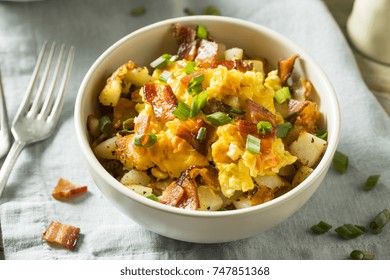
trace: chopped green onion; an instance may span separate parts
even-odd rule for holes
[[[289,122],[285,122],[285,123],[278,125],[276,135],[279,138],[285,138],[290,130],[291,130],[292,126],[293,125]]]
[[[154,201],[158,201],[158,197],[156,195],[152,194],[149,194],[145,195],[145,197]]]
[[[390,211],[387,209],[385,209],[376,215],[374,219],[370,224],[369,226],[372,233],[377,234],[381,232],[387,223],[388,222],[390,221]]]
[[[365,233],[361,228],[361,226],[357,226],[350,224],[345,224],[335,229],[335,233],[336,231],[342,238],[347,239],[352,239],[356,238],[361,235]]]
[[[167,82],[167,81],[171,76],[172,73],[170,71],[164,70],[161,74],[159,78],[159,80],[163,82]]]
[[[196,138],[196,140],[200,141],[204,141],[203,140],[206,134],[206,129],[205,127],[201,127],[198,131]]]
[[[286,100],[291,98],[291,94],[289,88],[290,87],[282,87],[282,88],[276,91],[274,97],[278,104],[281,104],[285,102]]]
[[[229,113],[240,115],[244,115],[245,113],[245,111],[238,109],[232,107],[232,108],[229,109]]]
[[[225,208],[221,208],[217,211],[229,211]]]
[[[260,152],[261,145],[260,144],[260,139],[250,134],[249,133],[246,139],[246,150],[254,154],[259,154]]]
[[[333,165],[334,169],[341,173],[345,173],[347,171],[349,162],[349,157],[344,154],[338,151],[336,151],[334,156],[333,159]]]
[[[322,234],[328,232],[332,227],[331,225],[323,221],[320,221],[319,223],[311,227],[311,229],[314,233],[318,234]]]
[[[212,124],[216,126],[219,126],[227,124],[233,122],[233,119],[229,117],[230,116],[226,114],[218,111],[219,112],[216,112],[206,116],[206,120],[207,120]]]
[[[183,10],[185,14],[190,15],[195,15],[195,12],[191,9],[187,7],[188,8],[184,8],[184,10]]]
[[[146,133],[142,134],[136,134],[134,138],[134,145],[138,147],[149,147],[155,144],[157,140],[157,136],[153,133]],[[144,143],[145,137],[147,137],[147,139],[146,143]]]
[[[188,90],[191,95],[194,95],[202,91],[203,90],[202,83],[205,77],[204,74],[200,74],[200,75],[193,77],[190,81],[188,86]]]
[[[102,116],[99,121],[99,128],[101,132],[101,133],[106,134],[110,134],[113,130],[113,125],[110,118],[109,117],[105,115],[106,116]]]
[[[319,130],[318,132],[317,130],[316,136],[320,138],[321,139],[327,140],[326,139],[328,135],[328,132],[324,130]]]
[[[207,30],[204,26],[200,25],[198,25],[197,28],[197,37],[201,39],[205,39],[207,38],[207,34],[208,34]]]
[[[129,118],[124,121],[123,120],[122,126],[123,130],[128,131],[126,132],[132,133],[134,132],[133,127],[134,129],[134,118]]]
[[[189,75],[190,74],[194,73],[195,72],[196,72],[195,66],[196,67],[198,63],[195,61],[191,61],[189,62],[188,62],[184,68],[184,72]]]
[[[372,253],[367,251],[353,250],[350,254],[351,259],[354,260],[373,260],[375,257],[376,256]]]
[[[257,123],[257,129],[260,135],[264,136],[267,133],[269,133],[273,131],[273,127],[271,123],[267,121],[261,121]]]
[[[132,9],[130,12],[131,15],[134,16],[139,16],[145,13],[146,11],[145,7],[139,7]]]
[[[191,118],[195,117],[200,113],[201,109],[205,107],[207,100],[208,95],[206,91],[204,91],[194,97],[191,108],[190,116]]]
[[[167,54],[163,54],[163,55],[157,58],[157,59],[150,63],[151,68],[162,69],[172,64],[177,58],[177,57],[175,54],[174,56]]]
[[[204,7],[204,15],[214,15],[219,16],[221,14],[219,10],[216,6],[211,5]]]
[[[185,103],[179,100],[177,108],[172,112],[175,116],[182,120],[186,120],[190,116],[191,108]]]
[[[381,175],[372,175],[368,177],[366,182],[363,187],[366,190],[371,190],[375,188],[379,180],[380,176]]]

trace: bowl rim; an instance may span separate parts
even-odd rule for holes
[[[183,216],[208,218],[227,217],[265,211],[285,203],[293,198],[306,189],[310,187],[311,183],[327,171],[337,147],[340,135],[340,109],[336,94],[328,77],[316,61],[301,47],[285,36],[265,26],[245,20],[241,19],[222,16],[215,16],[197,15],[172,18],[153,23],[132,32],[118,40],[103,52],[95,61],[89,69],[83,79],[78,91],[75,104],[74,115],[74,123],[78,142],[85,159],[94,170],[113,188],[129,198],[145,206],[161,211]],[[158,203],[142,196],[127,188],[109,174],[99,162],[93,153],[88,140],[84,137],[85,125],[81,123],[81,110],[85,97],[83,93],[88,84],[90,78],[103,60],[123,44],[123,43],[140,34],[162,26],[169,25],[178,22],[192,24],[197,21],[218,22],[223,22],[251,29],[271,37],[292,49],[299,51],[300,57],[312,65],[318,74],[318,78],[325,87],[324,91],[326,91],[329,98],[330,107],[335,109],[326,119],[333,118],[332,132],[328,130],[328,146],[320,162],[311,174],[299,185],[285,194],[265,203],[247,208],[228,211],[197,211],[178,208]]]

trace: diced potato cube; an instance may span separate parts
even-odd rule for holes
[[[260,186],[265,186],[271,189],[276,189],[276,188],[284,186],[285,184],[284,180],[282,178],[275,174],[276,175],[270,175],[258,176],[254,178],[255,182]]]
[[[306,166],[311,167],[315,166],[320,160],[326,149],[327,145],[327,141],[324,140],[312,134],[305,131],[302,131],[299,135],[297,139],[290,144],[289,150],[292,155],[297,156],[299,160],[302,164]]]
[[[151,180],[151,178],[144,172],[136,170],[131,170],[125,174],[124,175],[121,179],[121,183],[127,186],[136,185],[141,185],[145,186],[149,184]]]
[[[242,196],[233,201],[233,203],[236,208],[237,209],[241,209],[248,208],[252,206],[252,201],[248,198],[244,196]]]
[[[221,209],[223,202],[221,197],[213,192],[208,186],[206,186],[202,185],[198,187],[198,194],[200,206],[199,204],[199,210],[208,211],[216,211],[220,209]]]
[[[259,60],[244,60],[244,62],[248,62],[252,63],[253,67],[253,70],[257,72],[261,72],[264,73],[264,65],[263,61]]]
[[[242,60],[243,56],[243,50],[240,48],[232,48],[225,51],[225,59],[228,60]]]
[[[146,67],[140,68],[142,67],[138,67],[129,71],[126,76],[126,77],[130,82],[132,84],[139,87],[143,86],[146,83],[152,81],[152,76],[148,74],[150,73]]]
[[[150,194],[152,194],[152,188],[143,186],[141,185],[128,185],[130,186],[126,186],[126,187],[139,194],[144,196]]]
[[[294,177],[292,182],[292,186],[293,188],[295,187],[304,181],[313,171],[313,169],[304,165],[300,167]]]
[[[116,159],[116,143],[117,137],[113,137],[104,141],[99,144],[94,148],[93,149],[93,153],[94,153],[96,157],[106,159]]]

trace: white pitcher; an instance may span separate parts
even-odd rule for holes
[[[355,0],[353,9],[348,19],[347,26],[347,31],[351,42],[357,50],[372,59],[381,63],[390,64],[390,0]]]

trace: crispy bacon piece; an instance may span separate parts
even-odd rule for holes
[[[215,188],[219,188],[218,171],[214,168],[210,166],[205,167],[199,166],[193,166],[182,172],[179,178],[168,186],[159,200],[161,203],[180,208],[195,210],[199,209],[199,199],[197,191],[197,184],[195,179],[199,174],[205,183],[210,186]]]
[[[289,99],[288,104],[288,112],[289,114],[298,113],[305,107],[310,103],[307,101],[298,101],[294,99]]]
[[[307,101],[308,103],[300,112],[296,118],[295,124],[293,125],[298,126],[302,126],[307,132],[312,133],[316,131],[317,127],[316,125],[321,116],[321,114],[318,109],[317,104],[313,102]]]
[[[180,208],[195,210],[199,208],[199,200],[197,192],[197,187],[196,183],[193,179],[189,177],[188,170],[182,172],[181,176],[175,181],[170,184],[164,192],[162,196],[159,200],[161,203]]]
[[[278,73],[280,78],[282,82],[282,85],[285,86],[287,85],[287,81],[289,77],[290,77],[294,66],[295,60],[300,56],[296,54],[284,60],[282,60],[282,59],[278,61]]]
[[[243,120],[240,120],[238,123],[237,128],[238,126],[238,131],[239,131],[243,139],[246,139],[247,135],[250,134],[259,137],[259,134],[257,130],[257,125],[254,123]]]
[[[212,99],[208,99],[206,104],[205,107],[201,110],[206,114],[211,114],[216,112],[220,112],[227,113],[230,109],[232,107],[214,98],[210,98]]]
[[[114,127],[117,128],[121,127],[123,122],[130,118],[134,118],[136,115],[135,104],[136,103],[126,98],[120,98],[118,101],[117,105],[114,107],[113,112],[113,119]]]
[[[197,126],[195,126],[190,129],[185,128],[184,126],[180,126],[176,132],[176,136],[182,138],[188,142],[193,148],[201,154],[207,156],[208,152],[213,136],[214,136],[215,128],[212,126],[203,121],[200,122],[195,125]],[[198,132],[201,127],[205,127],[206,128],[206,132],[203,139],[202,140],[198,140],[196,139]]]
[[[215,167],[211,166],[205,166],[207,167],[199,166],[193,166],[189,168],[188,167],[188,171],[189,177],[194,179],[199,175],[200,175],[206,185],[210,186],[216,189],[219,189],[220,185],[219,186],[218,175],[218,171]]]
[[[152,104],[154,113],[156,118],[159,122],[165,122],[171,120],[175,117],[172,112],[177,108],[177,104],[178,102],[176,97],[170,85],[167,85],[155,83],[146,83],[144,86],[144,92],[146,101]]]
[[[73,250],[78,240],[80,231],[80,228],[75,227],[70,225],[63,224],[58,222],[52,222],[43,234],[42,239],[50,243],[56,244],[60,245],[69,250]]]
[[[184,191],[183,195],[181,199],[176,206],[179,208],[189,209],[193,210],[197,210],[199,207],[199,199],[197,191],[197,185],[194,179],[190,178],[188,174],[188,171],[184,171],[178,180],[178,184],[182,187]]]
[[[177,54],[179,60],[181,59],[185,59],[191,61],[193,61],[196,55],[197,50],[196,47],[196,32],[195,30],[177,23],[176,23],[172,25],[172,31],[173,35],[177,42],[179,46]]]
[[[260,121],[267,121],[271,123],[273,127],[276,127],[276,116],[269,111],[264,107],[254,102],[249,99],[247,99],[245,104],[246,118],[247,121],[257,124]]]
[[[163,195],[159,198],[159,202],[167,205],[174,206],[178,205],[179,202],[183,196],[184,192],[184,189],[175,181],[174,181],[167,187],[163,193]]]
[[[200,62],[208,61],[212,62],[217,60],[219,47],[217,43],[211,41],[205,40],[201,40],[200,44],[198,48],[196,58],[195,56],[195,61]]]
[[[241,72],[251,71],[253,68],[253,64],[244,62],[245,61],[239,60],[225,60],[221,61],[215,61],[211,62],[203,61],[199,63],[199,67],[207,69],[212,69],[216,68],[221,65],[225,67],[229,70],[235,69]]]
[[[257,191],[252,199],[251,207],[252,206],[253,206],[261,204],[267,202],[275,198],[274,194],[271,189],[265,186],[259,186]]]
[[[148,132],[150,127],[150,123],[151,119],[150,115],[149,115],[145,113],[140,113],[134,120],[134,129],[136,134],[140,134],[140,135]]]
[[[83,193],[87,192],[87,186],[79,186],[72,183],[67,180],[60,178],[52,194],[52,196],[56,199],[70,198]]]

